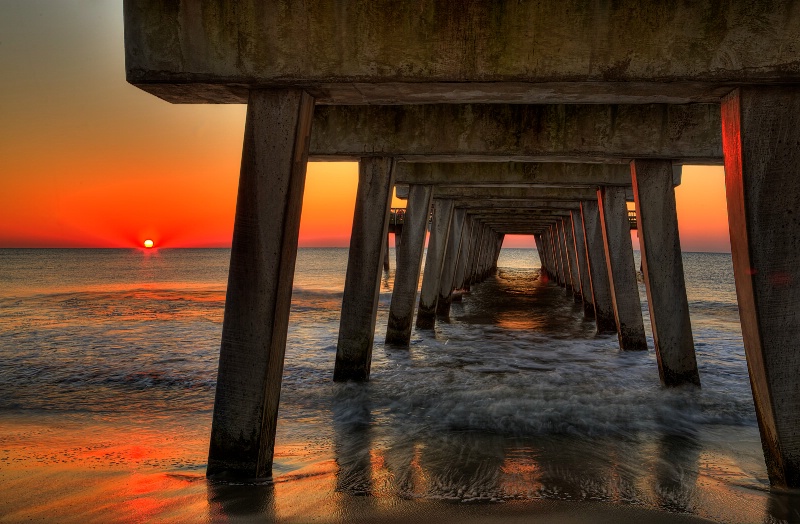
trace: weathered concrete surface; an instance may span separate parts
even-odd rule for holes
[[[589,264],[589,275],[591,279],[595,318],[598,334],[616,333],[616,322],[614,316],[614,309],[608,273],[598,201],[596,200],[581,201],[581,212],[584,225],[584,238],[587,250],[587,260]]]
[[[414,307],[419,280],[422,255],[425,246],[426,228],[429,218],[433,192],[433,186],[416,185],[411,187],[406,210],[403,231],[403,239],[400,249],[389,313],[386,338],[385,343],[398,346],[409,346],[413,320]]]
[[[540,103],[556,101],[567,103],[621,100],[627,103],[714,101],[730,91],[729,84],[800,81],[799,46],[800,14],[793,2],[643,3],[636,0],[591,4],[578,0],[563,1],[466,3],[456,0],[426,0],[410,4],[388,0],[365,0],[342,3],[314,0],[304,2],[243,0],[233,3],[163,2],[159,0],[124,0],[126,74],[131,83],[173,102],[244,103],[248,87],[303,86],[325,103],[415,103],[465,101]]]
[[[579,210],[572,210],[571,214],[573,230],[573,238],[575,245],[575,249],[581,284],[581,293],[583,301],[584,313],[584,318],[594,318],[594,301],[590,278],[582,215]]]
[[[422,329],[433,329],[436,317],[436,307],[441,285],[441,277],[444,265],[447,245],[449,240],[454,208],[452,200],[435,199],[433,207],[433,221],[429,239],[419,303],[417,311],[416,327]]]
[[[573,217],[569,216],[562,219],[567,248],[567,253],[570,265],[571,279],[575,301],[581,303],[583,302],[581,277],[580,276],[580,270],[577,257],[575,243],[572,220]]]
[[[434,184],[439,187],[449,185],[478,185],[484,187],[494,185],[504,185],[547,186],[558,185],[595,187],[601,185],[610,185],[631,186],[630,167],[623,164],[589,164],[546,162],[447,162],[443,163],[427,162],[399,162],[396,168],[397,173],[395,178],[398,184]]]
[[[558,236],[560,254],[562,258],[562,263],[564,274],[564,284],[567,292],[574,293],[574,286],[573,269],[571,265],[569,254],[567,247],[567,241],[564,222],[563,220],[557,220],[556,225]]]
[[[669,158],[679,163],[722,164],[719,104],[662,105],[567,105],[435,104],[410,106],[320,106],[316,107],[310,151],[310,160],[332,160],[355,159],[365,156],[396,156],[399,160],[445,162],[500,161],[607,163],[627,163],[635,158]]]
[[[457,266],[462,249],[464,226],[467,214],[465,209],[454,209],[450,233],[445,251],[445,255],[440,282],[439,292],[436,309],[436,314],[439,318],[448,319],[452,300],[452,295],[455,285]]]
[[[673,165],[667,160],[657,161],[634,161],[631,166],[643,271],[655,349],[662,383],[667,386],[690,384],[700,385],[700,380],[693,341],[682,261],[674,190],[672,183]]]
[[[470,199],[491,199],[496,200],[505,199],[516,200],[520,199],[543,200],[573,202],[590,197],[596,193],[596,187],[521,187],[507,186],[485,187],[466,185],[468,186],[436,186],[436,197],[459,200]],[[398,193],[403,194],[402,186],[398,186]]]
[[[552,225],[550,229],[554,246],[554,251],[557,263],[557,283],[563,287],[565,287],[568,279],[568,270],[565,266],[565,260],[563,254],[563,248],[558,226],[557,223]]]
[[[800,395],[798,378],[800,374],[800,352],[797,348],[800,337],[800,248],[800,185],[798,179],[800,160],[800,91],[794,86],[784,88],[740,89],[723,101],[723,135],[725,146],[725,171],[733,264],[743,336],[753,394],[769,476],[773,485],[800,488]]]
[[[615,320],[621,350],[647,350],[646,336],[644,330],[638,286],[630,236],[630,230],[625,199],[622,189],[614,187],[601,187],[598,191],[598,202],[603,240]]]
[[[387,244],[389,217],[392,197],[394,160],[390,158],[365,158],[359,164],[359,177],[342,305],[334,375],[334,381],[355,380],[367,380],[369,376],[380,287],[381,263],[388,248]]]
[[[310,133],[314,101],[306,93],[296,90],[279,91],[252,91],[248,105],[228,282],[207,471],[210,478],[265,478],[271,475],[275,434],[305,178],[308,137]]]
[[[463,208],[471,210],[476,209],[483,211],[490,209],[508,210],[521,209],[556,210],[560,212],[566,212],[573,209],[580,209],[580,204],[576,201],[567,201],[532,199],[502,199],[481,198],[477,199],[456,199],[456,208]]]

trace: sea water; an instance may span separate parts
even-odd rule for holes
[[[379,501],[401,499],[477,502],[554,499],[610,502],[698,515],[722,522],[767,522],[798,519],[792,496],[769,492],[747,372],[729,254],[684,253],[684,263],[690,312],[702,388],[662,388],[651,337],[648,352],[620,352],[616,336],[596,336],[593,321],[583,318],[583,308],[559,286],[540,279],[535,249],[502,249],[496,274],[452,304],[450,322],[438,322],[435,331],[414,330],[409,350],[383,346],[394,269],[382,279],[370,382],[332,383],[347,249],[300,249],[297,261],[279,413],[274,475],[279,491],[305,486],[314,475],[330,480],[309,489]],[[0,517],[44,516],[81,505],[85,519],[100,518],[86,500],[107,499],[100,507],[127,507],[125,515],[166,515],[141,501],[188,496],[194,512],[219,516],[230,509],[230,490],[192,499],[177,482],[202,485],[210,427],[229,258],[226,249],[94,250],[0,250],[0,463],[0,478],[16,499],[0,507]],[[96,481],[93,495],[69,480],[70,473],[86,480],[88,473],[121,475],[113,491]],[[271,501],[273,516],[305,510]],[[651,334],[644,285],[639,285],[646,331]],[[151,484],[129,486],[134,475],[145,475]],[[264,509],[248,506],[242,493],[233,497],[254,513]]]

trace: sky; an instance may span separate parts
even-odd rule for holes
[[[172,105],[125,83],[122,0],[0,0],[0,247],[139,247],[148,237],[161,247],[230,247],[245,115],[244,105]],[[300,247],[348,246],[357,182],[357,163],[309,163],[300,232]],[[682,185],[675,189],[683,251],[730,251],[722,167],[685,166]],[[507,237],[505,247],[533,247],[532,237]]]

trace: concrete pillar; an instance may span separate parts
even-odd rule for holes
[[[535,246],[540,263],[540,275],[547,275],[547,266],[544,254],[542,243],[542,238],[541,234],[534,234],[534,240]]]
[[[468,261],[467,284],[467,289],[473,284],[475,284],[477,279],[477,263],[481,253],[483,236],[485,227],[482,223],[477,222],[473,230],[473,239],[469,263]]]
[[[416,327],[422,329],[433,329],[435,323],[437,302],[441,285],[441,276],[444,264],[447,244],[449,239],[454,208],[454,201],[447,199],[435,199],[433,209],[433,220],[429,240],[417,314]]]
[[[389,253],[390,249],[389,242],[389,234],[387,230],[386,239],[386,244],[383,250],[384,255],[383,256],[383,270],[389,273],[390,269],[390,258]]]
[[[592,289],[596,325],[599,334],[612,333],[616,332],[616,324],[610,283],[608,279],[608,272],[598,205],[598,201],[581,201],[581,211],[584,227],[584,238],[586,243],[588,268]]]
[[[549,262],[549,272],[552,279],[557,283],[559,282],[558,269],[558,265],[555,253],[555,249],[552,232],[552,226],[548,226],[543,235],[543,238],[545,242],[545,246],[547,251],[546,256]]]
[[[796,86],[738,88],[722,100],[722,134],[733,265],[744,344],[766,463],[771,483],[778,487],[800,488],[800,351],[797,344],[800,338],[800,178],[800,91]]]
[[[581,294],[583,299],[584,313],[584,318],[594,318],[594,301],[588,267],[588,263],[582,216],[580,210],[571,211],[573,237],[575,248],[578,270],[580,276],[581,288]]]
[[[598,199],[609,283],[620,346],[621,350],[646,350],[647,346],[642,317],[635,266],[633,256],[626,202],[626,187],[608,187],[598,189]]]
[[[253,90],[249,95],[219,362],[207,471],[209,478],[265,478],[271,475],[275,434],[305,178],[314,100],[302,90]]]
[[[662,383],[666,386],[676,386],[686,384],[700,385],[700,381],[695,354],[685,285],[674,192],[672,163],[668,160],[636,160],[631,163],[634,195],[636,206],[642,265],[655,348]]]
[[[558,228],[558,224],[557,222],[552,225],[551,231],[554,248],[554,255],[556,259],[557,267],[557,281],[560,286],[565,287],[566,285],[566,275],[565,271],[559,232]]]
[[[424,247],[433,191],[433,186],[421,185],[410,185],[403,230],[403,240],[401,245],[398,266],[396,270],[387,328],[386,343],[391,345],[408,346],[410,341],[414,308],[419,281],[421,261]]]
[[[563,219],[563,225],[565,233],[567,248],[567,252],[570,268],[571,280],[575,301],[581,304],[583,299],[582,294],[582,284],[580,278],[580,272],[578,266],[572,220],[571,215]]]
[[[452,298],[452,294],[455,284],[456,276],[462,243],[466,213],[466,209],[456,209],[453,214],[450,233],[446,249],[440,284],[439,294],[436,313],[440,318],[449,319],[449,314]]]
[[[361,158],[359,165],[359,177],[342,305],[334,375],[334,381],[355,380],[367,380],[369,376],[380,287],[381,271],[381,262],[388,247],[388,228],[392,195],[394,163],[393,158]]]
[[[571,293],[573,290],[572,277],[568,251],[567,250],[567,244],[563,219],[559,219],[556,224],[557,228],[559,245],[561,255],[564,274],[564,285],[567,291]]]
[[[453,289],[463,289],[465,282],[467,266],[470,254],[470,246],[473,233],[473,219],[467,216],[463,225],[461,248],[456,266],[456,270]]]

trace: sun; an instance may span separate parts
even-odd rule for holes
[[[153,240],[149,239],[148,239],[143,242],[145,248],[151,248],[155,245],[154,244]]]

